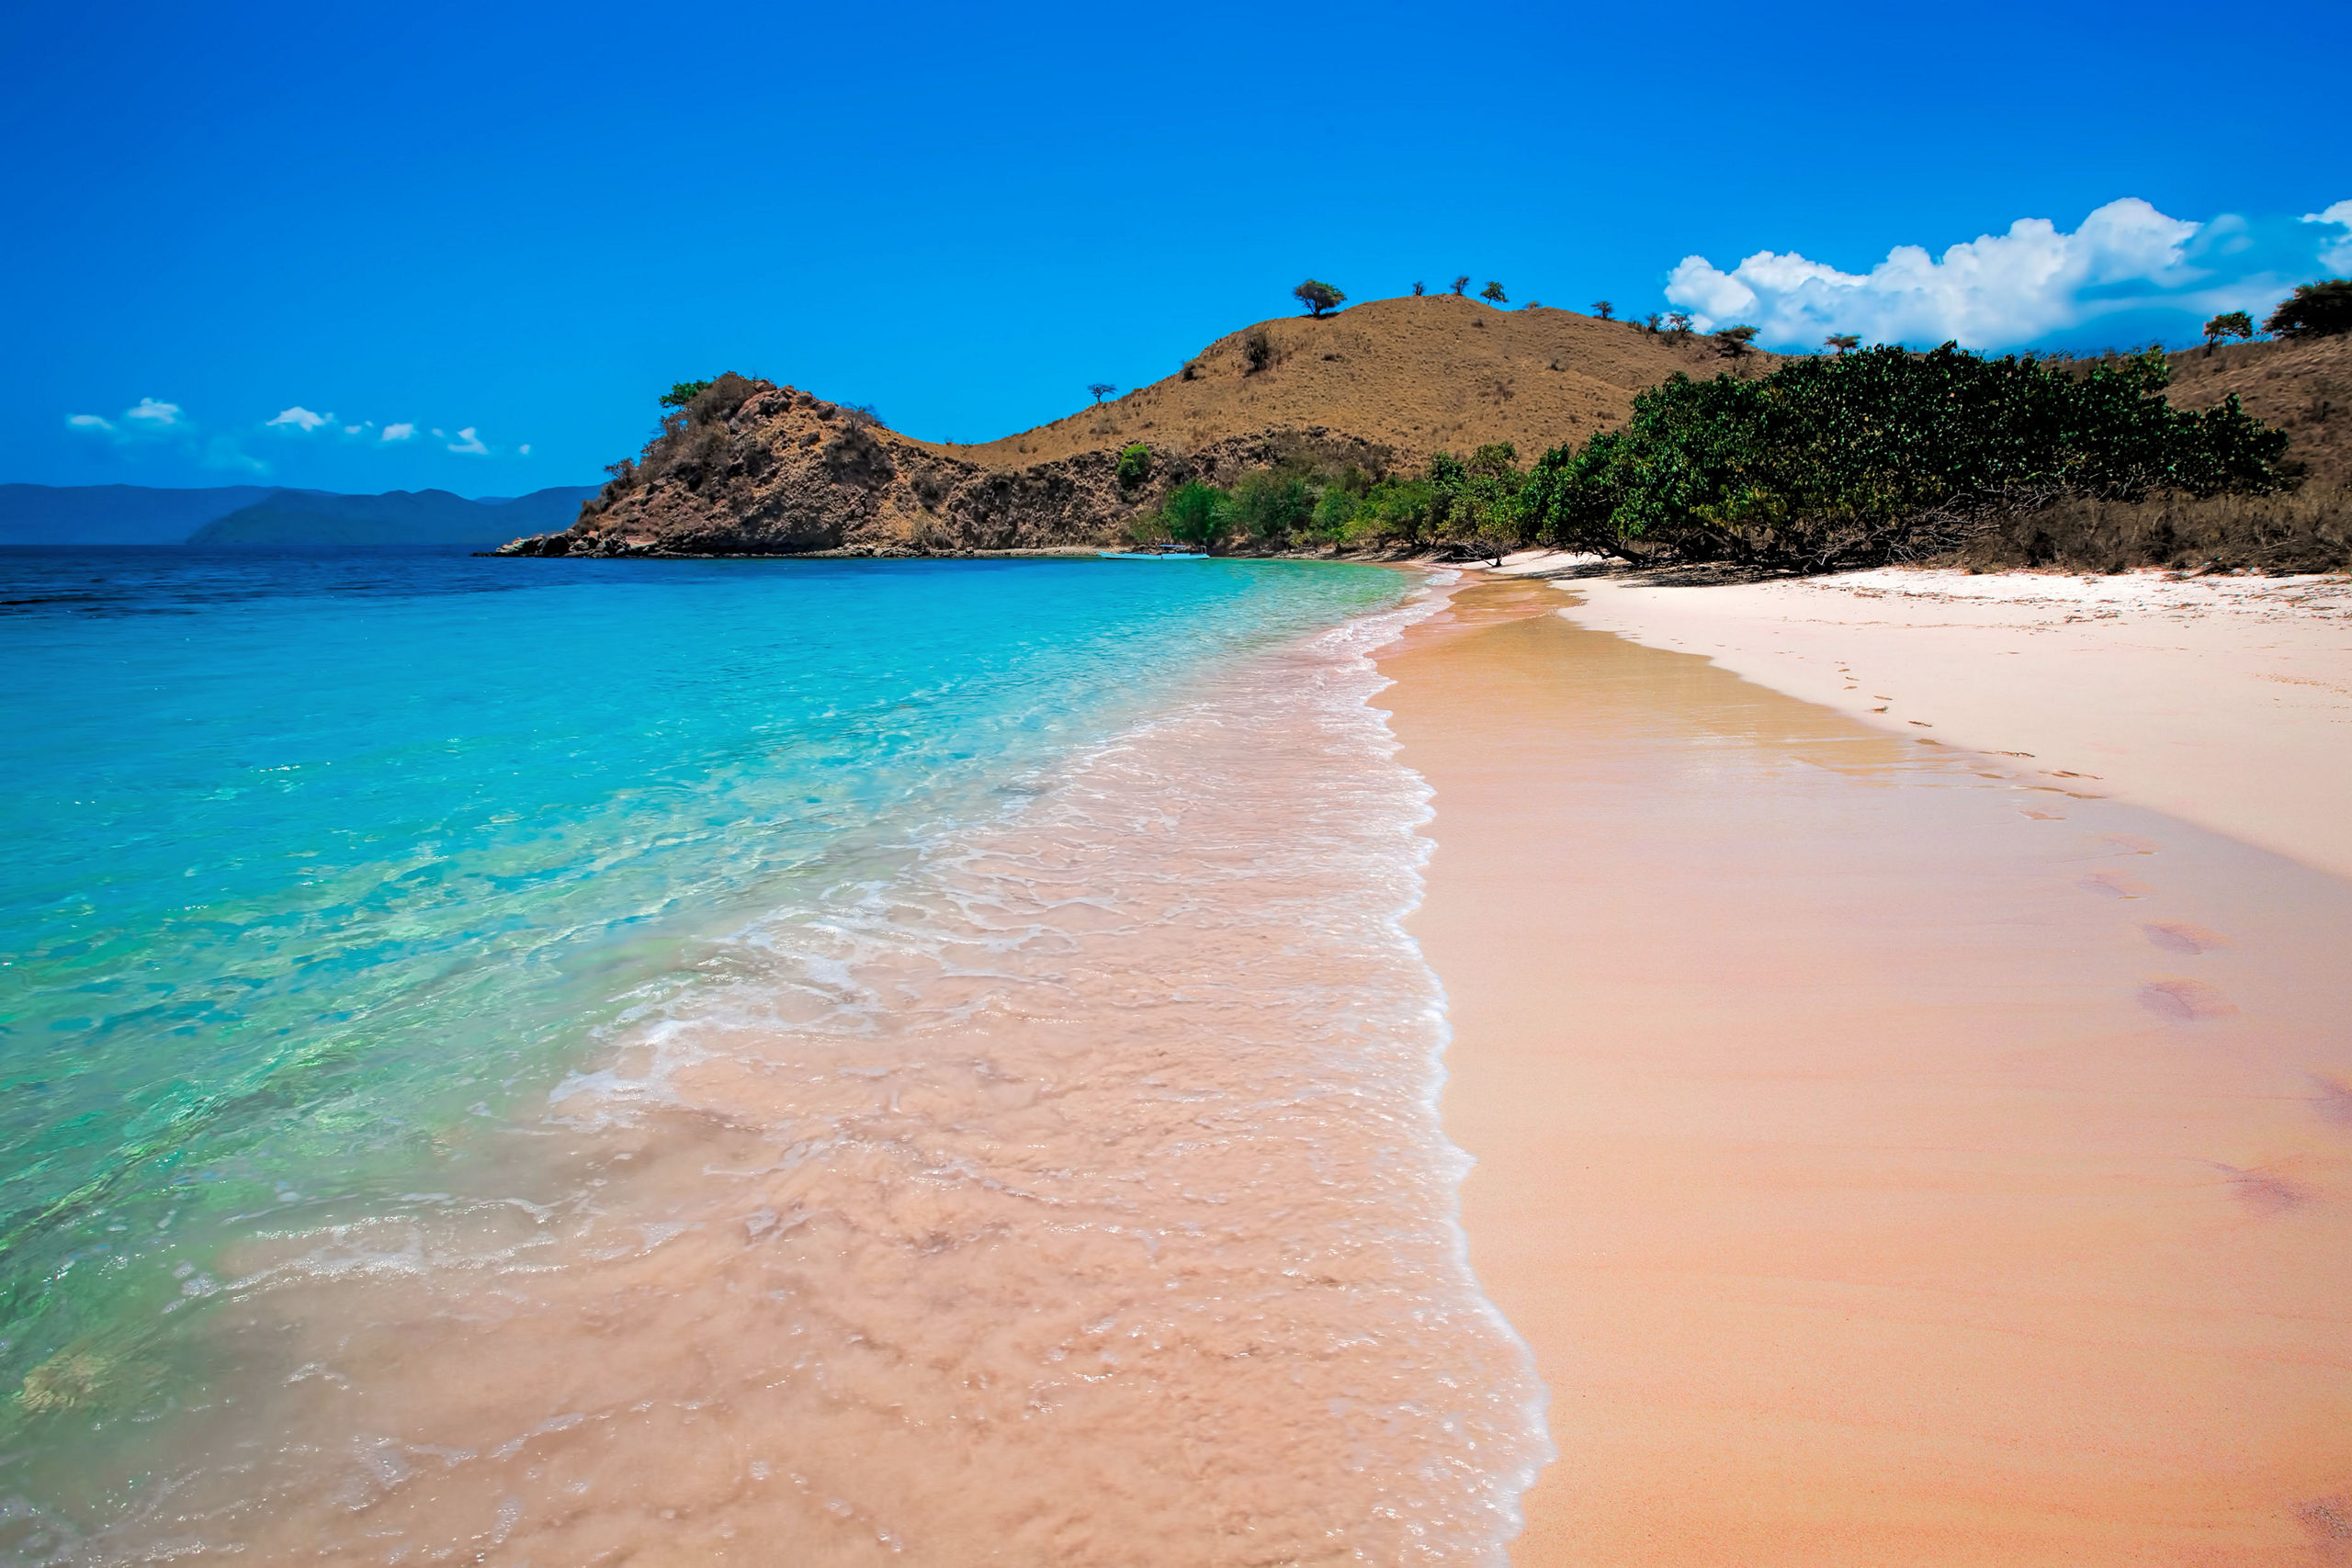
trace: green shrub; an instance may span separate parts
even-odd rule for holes
[[[2142,354],[2079,375],[2029,358],[1984,359],[1949,344],[1924,355],[1892,347],[1795,360],[1757,380],[1675,378],[1637,395],[1627,426],[1544,455],[1522,490],[1522,528],[1564,547],[1604,549],[1650,559],[1714,560],[1807,570],[1912,558],[1949,548],[1989,518],[2075,494],[2129,500],[2156,490],[2199,495],[2278,490],[2287,437],[2245,414],[2234,398],[2200,413],[2172,409],[2162,393],[2169,372],[2160,354]]]
[[[1435,492],[1425,480],[1390,479],[1373,485],[1355,505],[1340,536],[1343,543],[1358,547],[1382,545],[1408,546],[1421,541],[1435,502]]]
[[[684,409],[714,383],[708,379],[675,383],[659,400],[660,406],[668,409]]]
[[[1204,482],[1193,479],[1176,487],[1161,503],[1159,515],[1170,536],[1176,541],[1209,548],[1220,538],[1228,520],[1229,499],[1224,491]]]
[[[1470,474],[1494,477],[1515,475],[1517,457],[1515,445],[1508,441],[1483,444],[1476,449],[1465,466]]]
[[[1125,526],[1126,536],[1136,545],[1159,545],[1171,542],[1172,536],[1162,510],[1155,507],[1140,510],[1131,517]]]
[[[1246,367],[1245,374],[1254,374],[1266,369],[1273,361],[1275,350],[1271,335],[1263,327],[1250,329],[1244,336],[1241,346]]]
[[[1117,457],[1114,468],[1115,481],[1124,489],[1132,489],[1148,479],[1152,465],[1152,455],[1149,447],[1142,443],[1135,443],[1122,449]]]
[[[1318,541],[1340,541],[1347,538],[1350,525],[1361,507],[1360,497],[1337,484],[1327,487],[1315,502],[1312,516],[1312,533]]]
[[[1294,534],[1303,532],[1311,525],[1316,499],[1304,475],[1290,470],[1262,470],[1244,476],[1230,494],[1229,519],[1235,535],[1259,547],[1278,548],[1289,543]]]

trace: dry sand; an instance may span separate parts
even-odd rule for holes
[[[1462,1191],[1473,1266],[1537,1358],[1560,1457],[1532,1490],[1515,1564],[2301,1564],[2352,1562],[2352,885],[2185,822],[1869,727],[1707,664],[1570,624],[1550,585],[1483,582],[1383,660],[1395,730],[1436,793],[1428,897],[1412,927],[1450,992],[1448,1132],[1479,1161]]]
[[[1884,569],[1815,579],[1711,588],[1660,588],[1609,580],[1577,581],[1567,612],[1577,623],[1659,647],[1698,653],[1747,678],[1884,728],[1996,755],[2026,774],[2147,806],[2352,877],[2352,581],[2341,577],[2181,579],[2151,572],[2097,577]],[[1513,558],[1520,571],[1545,570],[1546,557]]]

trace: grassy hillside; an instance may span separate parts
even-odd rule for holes
[[[1166,449],[1196,451],[1232,436],[1280,429],[1326,428],[1389,448],[1400,465],[1416,466],[1436,450],[1463,451],[1505,440],[1529,454],[1623,422],[1634,393],[1679,371],[1702,378],[1726,367],[1711,340],[1652,334],[1634,322],[1611,321],[1545,307],[1505,310],[1452,294],[1369,301],[1324,319],[1292,317],[1262,322],[1216,340],[1175,375],[1060,420],[989,443],[935,448],[982,465],[1012,468],[1137,441]],[[1250,342],[1263,333],[1268,351],[1262,369],[1250,367]],[[1752,353],[1743,363],[1752,372],[1770,367],[1776,356]]]
[[[2301,467],[2315,489],[2352,485],[2352,334],[2299,342],[2270,342],[2228,346],[2209,354],[2199,348],[2167,355],[2174,378],[2169,395],[2176,407],[2211,407],[2233,391],[2238,394],[2246,412],[2290,434],[2289,462]]]

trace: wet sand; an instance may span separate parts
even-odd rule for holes
[[[547,1102],[448,1131],[459,1188],[267,1231],[225,1261],[204,1339],[222,1396],[188,1424],[158,1423],[154,1470],[131,1515],[71,1561],[117,1563],[230,1554],[247,1563],[932,1565],[1352,1564],[1461,1568],[1495,1562],[1544,1446],[1529,1362],[1464,1265],[1453,1200],[1464,1162],[1437,1128],[1442,998],[1397,919],[1419,897],[1426,792],[1367,701],[1381,684],[1365,652],[1421,608],[1410,605],[1243,660],[1108,742],[1010,783],[1003,810],[943,831],[896,871],[853,864],[820,899],[783,906],[707,948],[692,978],[644,997]]]
[[[2022,773],[2154,808],[2352,878],[2352,581],[2343,577],[2180,577],[2151,571],[2102,576],[1890,569],[1730,586],[1678,589],[1614,579],[1580,583],[1569,613],[1579,623],[1658,647],[1701,653],[1739,675],[1895,733],[1919,733],[2002,757]],[[1531,558],[1513,570],[1544,571],[1546,560]]]
[[[1403,757],[1435,790],[1427,901],[1408,923],[1450,993],[1446,1130],[1478,1162],[1462,1190],[1472,1265],[1534,1353],[1560,1456],[1530,1492],[1515,1564],[2291,1564],[2352,1562],[2352,885],[2180,820],[1867,727],[1706,663],[1570,624],[1556,586],[1481,582],[1381,660]]]

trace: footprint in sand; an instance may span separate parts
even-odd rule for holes
[[[2219,989],[2203,981],[2182,978],[2161,978],[2144,983],[2138,991],[2139,1004],[2160,1016],[2182,1022],[2233,1015],[2239,1010]]]
[[[2216,1168],[2223,1172],[2240,1203],[2259,1215],[2269,1216],[2297,1209],[2313,1201],[2317,1195],[2312,1190],[2281,1177],[2256,1169],[2243,1169],[2216,1162]]]
[[[2352,1562],[2352,1497],[2335,1496],[2310,1501],[2295,1510],[2298,1518],[2312,1543],[2318,1564],[2328,1565]]]
[[[2324,1120],[2352,1132],[2352,1083],[2339,1079],[2312,1073],[2312,1081],[2319,1092],[2312,1102],[2316,1111]]]
[[[2064,812],[2052,812],[2034,807],[2022,807],[2021,814],[2030,818],[2049,821],[2062,821],[2067,819]]]
[[[2150,942],[2168,952],[2194,955],[2226,948],[2230,945],[2226,939],[2209,930],[2185,921],[2166,920],[2143,922],[2141,928]]]
[[[2154,889],[2137,878],[2120,871],[2098,871],[2078,880],[2076,886],[2087,891],[2112,898],[2126,899],[2148,897]]]
[[[2267,1216],[2285,1213],[2312,1201],[2318,1195],[2304,1186],[2271,1173],[2255,1169],[2245,1169],[2215,1162],[2215,1168],[2223,1173],[2239,1202],[2256,1213]]]

